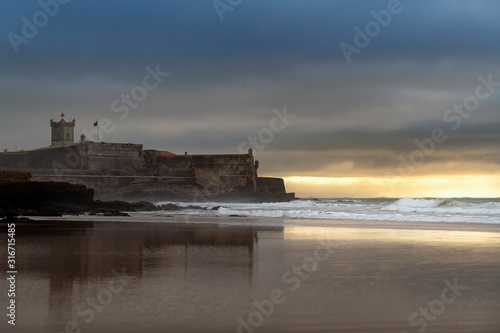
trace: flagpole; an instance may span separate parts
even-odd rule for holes
[[[99,130],[98,123],[98,121],[97,121],[92,125],[97,128],[97,132],[98,136],[97,140],[98,142],[101,141]]]

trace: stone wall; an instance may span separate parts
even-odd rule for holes
[[[38,149],[28,152],[28,168],[33,169],[51,169],[62,168],[81,169],[81,162],[77,144],[67,146]]]
[[[84,142],[78,145],[79,151],[81,158],[81,169],[97,171],[101,174],[118,175],[134,175],[146,172],[143,157],[143,145],[137,144],[100,143],[92,142]]]
[[[177,177],[194,177],[196,183],[204,187],[208,193],[217,194],[237,192],[255,192],[256,172],[254,164],[253,156],[249,154],[230,154],[208,155],[181,155],[167,156],[161,155],[156,152],[147,151],[144,159],[147,163],[146,168],[153,174],[158,176]]]
[[[165,194],[172,198],[178,194],[184,197],[197,196],[214,196],[238,194],[252,195],[285,194],[283,179],[277,178],[258,178],[252,151],[247,154],[187,155],[171,155],[155,150],[144,150],[141,144],[122,144],[85,141],[71,146],[43,148],[27,152],[0,154],[0,169],[11,169],[32,172],[34,180],[53,180],[84,184],[96,190],[96,196],[102,199],[101,195],[111,195],[115,192],[126,198],[127,192],[152,196]]]
[[[13,169],[17,170],[22,169],[51,169],[58,165],[66,165],[70,164],[75,165],[79,170],[80,166],[78,159],[79,159],[78,146],[76,145],[69,146],[48,148],[44,148],[31,151],[21,152],[0,153],[0,169]]]
[[[0,153],[0,168],[15,170],[24,169],[28,168],[28,152],[14,152],[12,153]]]
[[[285,193],[285,188],[284,181],[282,178],[262,177],[258,177],[257,180],[257,191],[259,192],[276,193]]]

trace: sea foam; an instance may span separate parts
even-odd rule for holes
[[[207,216],[236,216],[282,218],[293,220],[301,219],[320,220],[359,220],[392,221],[436,222],[487,223],[500,224],[500,199],[485,199],[455,198],[451,199],[433,198],[422,198],[418,199],[408,198],[395,199],[379,198],[375,199],[333,199],[297,200],[290,202],[268,203],[218,203],[214,202],[176,203],[184,208],[194,204],[208,209],[204,210],[196,209],[186,209],[178,211],[169,211],[164,214],[200,215]],[[211,210],[217,206],[221,207],[217,210]]]

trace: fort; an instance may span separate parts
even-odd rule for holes
[[[254,159],[252,148],[245,154],[177,155],[167,151],[151,150],[144,150],[142,144],[96,142],[87,140],[82,133],[79,143],[74,143],[74,134],[75,120],[66,121],[63,113],[60,121],[50,120],[51,132],[51,146],[28,151],[6,152],[0,153],[0,170],[9,170],[30,172],[34,181],[61,181],[78,184],[82,184],[94,189],[96,199],[106,200],[191,201],[233,201],[250,202],[289,201],[294,199],[294,193],[286,193],[283,178],[257,177],[259,162]]]

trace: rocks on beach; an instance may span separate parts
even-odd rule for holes
[[[52,181],[48,182],[30,181],[31,174],[27,172],[5,171],[0,171],[0,219],[11,220],[19,219],[19,216],[34,216],[54,216],[87,214],[91,215],[114,216],[130,216],[124,212],[143,211],[177,211],[190,209],[207,210],[208,208],[194,205],[182,206],[170,203],[158,207],[152,203],[144,201],[136,202],[93,200],[94,190],[82,185]],[[221,206],[215,206],[210,210],[218,210]]]

